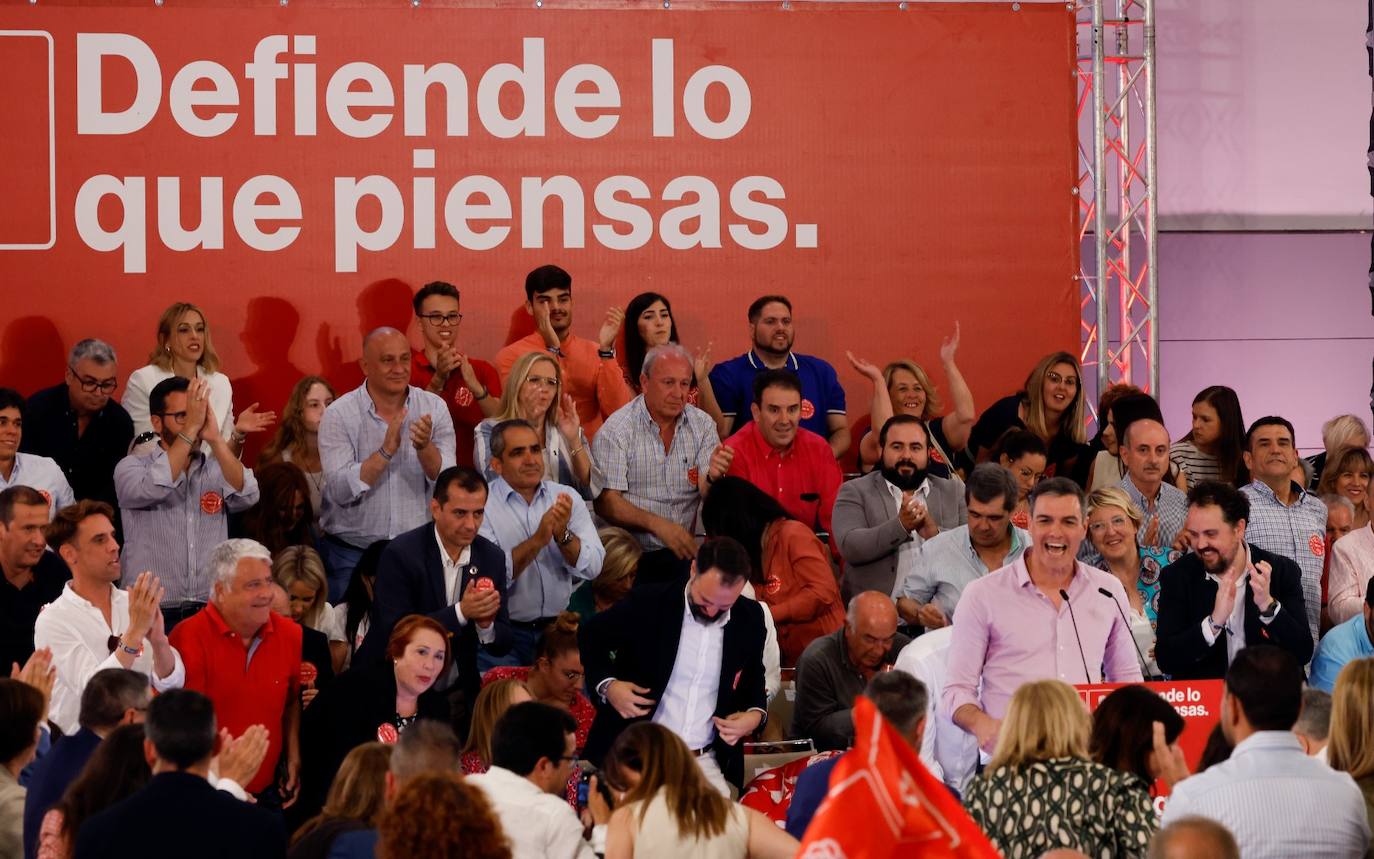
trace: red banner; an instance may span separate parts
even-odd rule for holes
[[[319,369],[343,378],[359,353],[361,332],[384,323],[407,329],[409,291],[430,279],[450,280],[464,291],[463,347],[488,357],[501,346],[527,270],[554,261],[574,274],[577,333],[593,337],[605,308],[648,288],[671,296],[683,342],[723,359],[747,349],[745,307],[758,294],[783,291],[796,302],[797,350],[837,361],[858,415],[866,412],[866,386],[842,362],[847,347],[881,363],[904,354],[937,368],[939,340],[962,323],[960,363],[982,405],[1015,388],[1040,354],[1078,343],[1074,183],[1073,16],[1062,4],[914,4],[848,8],[573,9],[337,8],[59,7],[11,4],[0,44],[7,129],[0,147],[0,261],[8,322],[0,338],[0,382],[28,389],[60,379],[63,349],[85,335],[110,339],[120,351],[124,374],[145,362],[159,311],[180,298],[203,304],[229,376],[238,384],[277,378],[279,390],[256,394],[276,408],[296,375]]]

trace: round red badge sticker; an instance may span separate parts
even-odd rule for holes
[[[694,486],[699,484],[699,469],[694,466],[687,470],[687,481]]]
[[[810,420],[815,414],[815,407],[813,403],[807,399],[803,399],[800,408],[800,415],[803,420]]]
[[[306,662],[302,662],[300,666],[300,681],[303,686],[312,686],[318,678],[318,668],[312,663]]]
[[[942,464],[947,464],[944,458],[941,454],[939,450],[932,446],[928,449],[929,459]]]
[[[222,510],[223,504],[223,499],[221,495],[210,490],[202,495],[200,501],[200,505],[203,513],[212,515],[217,514]]]
[[[1326,549],[1324,538],[1319,535],[1314,535],[1309,538],[1309,548],[1313,555],[1319,558],[1324,556]]]
[[[782,583],[780,579],[774,576],[766,578],[765,591],[770,595],[776,595],[782,587]]]
[[[493,590],[495,587],[493,580],[488,577],[480,577],[473,582],[474,589],[478,592],[483,592]]]
[[[395,726],[389,722],[384,722],[378,726],[376,734],[378,742],[388,745],[395,744],[399,738],[399,734]]]
[[[467,386],[461,386],[455,392],[453,396],[454,401],[458,406],[466,408],[474,403],[475,397],[472,391]]]

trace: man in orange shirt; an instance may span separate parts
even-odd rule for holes
[[[531,271],[526,278],[527,309],[535,320],[536,332],[508,345],[498,352],[495,363],[502,380],[506,380],[513,365],[522,355],[536,351],[547,351],[558,359],[562,368],[564,389],[573,399],[584,431],[590,439],[606,418],[633,398],[616,358],[614,345],[623,321],[623,310],[617,307],[609,308],[595,343],[572,334],[572,282],[569,273],[554,265],[545,265]]]

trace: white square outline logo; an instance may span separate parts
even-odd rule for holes
[[[54,41],[50,32],[37,30],[0,30],[0,37],[42,37],[48,44],[48,110],[49,178],[49,221],[50,237],[45,244],[25,243],[0,243],[0,250],[45,250],[53,248],[56,242],[56,226],[57,218],[56,203],[55,160],[55,97],[54,74]]]

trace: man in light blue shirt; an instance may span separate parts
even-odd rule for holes
[[[995,463],[983,463],[974,468],[964,486],[968,520],[967,524],[938,534],[922,544],[914,563],[906,575],[896,606],[905,623],[935,629],[948,625],[962,592],[968,584],[992,571],[1008,566],[1021,557],[1029,543],[1029,533],[1012,525],[1010,518],[1018,499],[1018,485],[1009,470]]]
[[[1340,670],[1348,663],[1359,658],[1374,656],[1374,578],[1367,587],[1362,613],[1330,629],[1319,643],[1312,661],[1309,685],[1330,693],[1334,691],[1334,686]]]
[[[364,338],[362,367],[366,376],[364,384],[334,401],[326,410],[319,429],[320,456],[326,483],[322,493],[321,526],[326,535],[319,548],[329,571],[329,602],[338,602],[365,547],[378,540],[389,539],[420,526],[429,520],[429,501],[438,473],[456,464],[454,428],[446,403],[437,395],[410,385],[411,355],[407,338],[394,328],[378,328]]]
[[[1161,820],[1165,826],[1185,816],[1199,816],[1217,821],[1233,833],[1245,859],[1341,859],[1364,856],[1371,840],[1363,795],[1349,774],[1331,769],[1325,762],[1308,756],[1292,729],[1301,711],[1303,670],[1291,653],[1268,644],[1241,649],[1226,672],[1226,690],[1221,707],[1221,730],[1233,747],[1230,759],[1175,784]]]
[[[576,489],[545,479],[541,437],[526,421],[515,419],[496,424],[491,433],[491,469],[498,475],[491,483],[485,516],[479,533],[506,552],[511,579],[507,593],[507,604],[514,637],[510,654],[497,658],[483,651],[478,658],[481,671],[496,665],[532,665],[540,631],[567,607],[576,580],[591,580],[600,573],[605,551],[587,509]]]

